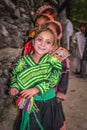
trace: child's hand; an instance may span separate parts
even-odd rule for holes
[[[58,92],[57,91],[56,97],[59,99],[61,99],[61,101],[65,100],[66,99],[66,95],[62,93]]]
[[[16,96],[19,92],[19,90],[15,88],[11,88],[10,91],[10,95],[12,96]]]
[[[34,87],[35,88],[31,88],[26,90],[21,91],[21,93],[20,93],[22,97],[27,98],[32,98],[30,97],[37,95],[35,94],[39,93],[39,90],[38,89]]]

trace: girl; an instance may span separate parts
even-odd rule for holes
[[[13,76],[11,82],[11,88],[10,92],[13,97],[19,93],[22,95],[18,98],[17,102],[18,106],[22,109],[22,113],[17,126],[16,130],[55,130],[55,129],[59,130],[63,123],[61,119],[59,111],[57,105],[56,94],[54,88],[58,81],[60,75],[61,67],[61,63],[55,57],[48,54],[48,53],[52,48],[52,47],[55,42],[55,36],[51,29],[46,28],[48,29],[43,29],[37,33],[33,42],[34,46],[34,52],[33,54],[25,55],[20,59],[16,66],[13,70]]]
[[[61,101],[66,99],[66,95],[68,87],[69,73],[69,58],[70,54],[69,53],[65,48],[61,47],[59,47],[59,40],[61,39],[62,35],[62,27],[60,22],[54,20],[50,20],[52,21],[47,22],[46,27],[49,28],[54,32],[56,40],[55,39],[55,43],[52,50],[51,50],[50,54],[55,56],[59,59],[62,64],[62,74],[59,80],[58,85],[56,88],[57,97],[58,101],[58,105],[59,111],[61,115],[62,121],[63,119],[64,125],[59,129],[62,130],[66,130],[66,125],[65,118],[63,110],[62,103]]]

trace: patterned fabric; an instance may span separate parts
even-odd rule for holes
[[[59,48],[50,55],[56,56],[56,59],[57,57],[60,62],[61,62],[62,66],[62,71],[61,76],[58,83],[58,86],[56,86],[56,90],[57,92],[62,94],[66,97],[67,90],[68,88],[69,74],[69,69],[70,65],[69,67],[70,62],[69,58],[70,54],[69,54],[68,50],[62,47]]]
[[[55,10],[49,5],[44,5],[40,7],[36,12],[36,16],[42,14],[45,10],[52,9],[55,13]]]
[[[34,99],[32,98],[34,97],[28,98],[30,99],[24,98],[21,96],[20,95],[16,101],[16,103],[20,110],[21,109],[22,109],[29,113],[33,112],[34,111],[38,112],[39,110],[36,104],[35,103]]]
[[[62,47],[59,48],[55,51],[52,53],[52,55],[57,57],[60,62],[61,62],[69,57],[70,55],[67,49],[66,49]]]
[[[20,90],[28,89],[29,88],[33,87],[37,87],[39,90],[41,94],[42,94],[49,90],[51,86],[52,87],[55,87],[56,83],[57,84],[60,74],[61,69],[62,71],[61,64],[58,60],[58,59],[53,56],[51,56],[48,54],[47,54],[45,55],[41,58],[39,63],[37,64],[34,62],[32,58],[28,55],[24,55],[18,62],[16,66],[13,70],[13,76],[11,80],[11,87],[15,87],[19,89]]]

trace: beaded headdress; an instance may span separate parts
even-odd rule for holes
[[[44,6],[39,7],[37,11],[36,12],[36,16],[42,14],[45,10],[50,9],[52,9],[55,13],[55,10],[52,6],[48,5],[42,5]]]
[[[43,13],[42,15],[47,16],[50,20],[54,20],[53,16],[47,13]]]

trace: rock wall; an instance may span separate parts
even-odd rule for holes
[[[36,8],[42,4],[44,2],[40,0],[37,1],[39,2],[32,0],[0,0],[0,116],[5,106],[5,105],[9,104],[12,100],[12,97],[10,97],[8,92],[9,90],[9,83],[11,75],[11,71],[13,67],[13,66],[17,60],[21,55],[22,48],[27,38],[27,32],[29,32],[33,27],[34,16]],[[36,3],[40,2],[39,3],[39,4]]]
[[[32,10],[31,7],[31,6],[28,6],[29,2],[28,4],[26,0],[25,1],[21,0],[0,0],[0,31],[1,29],[0,34],[0,48],[4,48],[9,47],[17,48],[22,47],[24,42],[26,39],[26,32],[30,30],[31,28],[32,30],[34,17],[35,8],[32,7]],[[35,5],[31,5],[33,6]],[[19,2],[16,2],[17,1]]]

